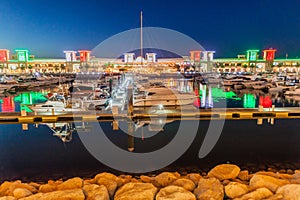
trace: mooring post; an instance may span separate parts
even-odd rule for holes
[[[262,125],[263,121],[263,118],[259,118],[258,120],[257,118],[257,125]],[[263,111],[263,106],[259,105],[258,111],[261,112]]]
[[[28,130],[28,124],[22,124],[22,130]],[[24,110],[21,110],[21,116],[27,116],[27,114],[26,110],[22,109]]]
[[[133,116],[133,86],[131,85],[130,84],[127,88],[127,108],[128,106],[127,113],[128,117],[132,118]]]
[[[133,152],[134,150],[134,125],[132,121],[129,121],[128,124],[128,151]]]
[[[128,119],[129,119],[128,124],[128,151],[130,151],[130,152],[134,151],[134,124],[132,120],[133,116],[133,86],[131,85],[130,84],[127,88],[127,107],[128,107],[127,111]]]
[[[273,126],[274,124],[274,118],[271,118],[271,122],[270,122]],[[276,111],[275,110],[275,105],[272,105],[272,112]]]

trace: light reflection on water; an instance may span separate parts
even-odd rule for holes
[[[282,93],[266,93],[262,91],[258,90],[245,89],[239,90],[235,90],[217,85],[210,85],[196,84],[191,81],[193,80],[181,79],[171,79],[166,81],[166,86],[176,90],[182,93],[193,93],[199,97],[195,100],[194,105],[199,108],[215,108],[224,107],[225,104],[229,108],[256,108],[260,105],[263,105],[265,107],[270,107],[270,105],[274,105],[277,107],[298,107],[300,103],[294,100],[286,98]],[[57,88],[50,89],[42,89],[39,91],[23,92],[18,94],[12,95],[5,97],[0,97],[0,112],[18,112],[22,109],[26,109],[30,113],[30,109],[22,105],[30,105],[38,103],[46,102],[45,94],[46,95]]]
[[[59,136],[58,132],[63,133],[65,124],[56,124],[57,131],[55,132],[52,124],[47,125],[43,124],[29,124],[29,131],[22,131],[21,125],[0,125],[0,173],[1,181],[8,179],[21,179],[41,180],[51,178],[56,178],[78,176],[91,176],[102,171],[116,172],[114,170],[104,165],[98,161],[86,150],[81,141],[78,134],[91,134],[92,127],[98,125],[95,123],[87,123],[82,126],[82,130],[78,133],[75,130],[70,136],[64,135]],[[298,131],[300,127],[299,119],[291,120],[275,120],[275,126],[265,123],[261,126],[256,125],[256,120],[230,120],[226,121],[220,138],[210,154],[201,160],[197,156],[210,121],[202,121],[198,131],[197,135],[189,149],[181,157],[166,169],[179,170],[193,169],[197,171],[207,170],[217,164],[229,162],[237,164],[244,168],[248,168],[253,170],[271,166],[278,168],[296,168],[299,166],[300,156],[299,146],[300,138]],[[134,142],[135,153],[150,152],[163,147],[174,138],[179,122],[175,121],[164,126],[162,131],[151,137],[145,137],[152,132],[148,127],[139,128],[135,133]],[[114,144],[123,149],[127,150],[129,143],[129,136],[120,130],[113,132],[111,123],[101,123],[101,126],[107,136]],[[194,122],[190,121],[191,125],[192,126]],[[69,128],[73,128],[71,124]],[[64,136],[67,140],[63,140]]]

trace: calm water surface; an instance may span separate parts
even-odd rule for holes
[[[203,159],[198,159],[198,153],[206,133],[210,121],[201,121],[196,138],[192,144],[184,154],[176,162],[161,170],[196,171],[206,171],[217,164],[229,162],[237,164],[243,168],[248,169],[253,171],[270,167],[280,169],[293,169],[300,168],[300,136],[299,132],[300,128],[300,120],[275,120],[275,126],[265,123],[261,126],[256,125],[256,120],[243,120],[229,121],[226,122],[221,135],[217,143],[211,152]],[[92,176],[102,171],[108,171],[116,173],[121,173],[110,168],[98,161],[86,150],[79,137],[78,134],[92,134],[91,130],[87,127],[99,126],[94,123],[86,124],[87,131],[73,132],[70,142],[64,142],[58,137],[53,135],[53,130],[46,125],[41,125],[29,124],[29,131],[22,131],[21,125],[0,125],[0,173],[1,181],[18,179],[29,180],[44,181],[50,178],[63,178],[75,176],[87,177]],[[158,149],[169,143],[175,136],[179,122],[173,122],[165,125],[164,130],[149,138],[145,136],[152,133],[146,126],[137,130],[134,142],[135,152],[139,153],[144,152],[150,152]],[[111,123],[102,123],[101,126],[105,132],[106,136],[116,145],[125,150],[128,148],[128,136],[120,130],[112,132]],[[188,123],[192,126],[194,122],[190,121]]]
[[[179,159],[163,170],[194,171],[192,172],[207,171],[217,164],[229,162],[237,164],[243,168],[254,171],[270,167],[278,169],[300,169],[300,164],[300,120],[275,120],[275,124],[271,125],[266,122],[259,127],[254,120],[226,120],[221,136],[213,149],[205,158],[199,159],[198,154],[210,122],[206,121],[201,121],[196,137],[193,143]],[[93,127],[99,125],[94,123],[85,123],[85,131],[75,132],[67,138],[68,142],[64,142],[57,136],[53,136],[54,132],[51,128],[53,124],[48,125],[42,124],[29,124],[29,130],[23,132],[22,125],[10,124],[0,125],[0,181],[20,179],[26,180],[45,181],[51,178],[56,179],[76,176],[89,177],[103,171],[107,171],[115,173],[122,173],[106,166],[94,158],[86,149],[82,143],[78,134],[92,134]],[[231,91],[216,87],[201,86],[194,91],[199,97],[193,105],[197,107],[223,107],[225,102],[227,107],[238,108],[256,108],[260,105],[267,105],[272,104],[280,107],[299,106],[297,102],[289,101],[281,94],[270,94],[259,91],[249,90]],[[136,130],[134,141],[135,153],[151,152],[161,148],[173,140],[180,123],[189,123],[190,127],[194,125],[194,121],[183,122],[175,121],[165,125],[160,133],[154,134],[147,125]],[[35,92],[26,92],[0,97],[0,112],[15,112],[27,108],[22,105],[46,102],[45,96],[52,90],[43,90]],[[128,149],[128,135],[121,131],[113,131],[110,123],[100,123],[107,137],[116,145],[124,150]],[[192,90],[191,85],[182,85],[181,91]],[[149,138],[149,134],[154,135]]]

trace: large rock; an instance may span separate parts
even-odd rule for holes
[[[116,182],[118,187],[119,187],[125,184],[126,183],[130,182],[130,181],[132,177],[129,175],[121,175],[118,177],[113,174],[105,172],[98,174],[94,177],[94,178],[96,184],[98,179],[103,179],[103,178],[112,180]]]
[[[118,176],[117,182],[119,188],[120,187],[127,183],[131,182],[132,176],[130,175],[122,175]]]
[[[276,194],[274,195],[273,195],[269,197],[264,199],[265,200],[284,200],[283,197],[284,196],[280,194]]]
[[[67,190],[71,189],[82,188],[83,186],[83,180],[81,178],[77,177],[69,179],[68,180],[62,183],[57,186],[57,190]]]
[[[229,179],[233,179],[237,177],[239,175],[240,169],[238,166],[231,164],[222,164],[220,165],[219,165],[210,170],[208,174],[208,177],[214,177],[222,181],[223,180]]]
[[[100,178],[104,178],[113,180],[117,182],[118,177],[113,174],[105,172],[101,173],[100,173],[95,176],[94,179],[97,180]]]
[[[300,185],[298,184],[289,184],[279,187],[277,191],[276,190],[276,194],[281,194],[284,198],[282,199],[293,200],[300,200]]]
[[[173,182],[180,177],[180,175],[176,173],[164,172],[158,175],[154,178],[154,182],[155,186],[160,187],[165,187],[169,185]]]
[[[104,185],[107,189],[110,196],[112,198],[116,190],[118,185],[117,182],[111,179],[109,179],[104,177],[100,177],[96,180],[96,184],[100,185]]]
[[[102,185],[91,184],[89,185],[85,185],[83,188],[84,193],[86,197],[86,200],[109,200],[110,198],[106,187]]]
[[[33,194],[37,192],[37,189],[31,185],[30,185],[26,183],[21,183],[21,181],[17,180],[19,181],[9,182],[5,182],[1,184],[0,189],[0,195],[3,196],[13,196],[13,191],[17,188],[24,188],[28,190],[32,193],[33,193]]]
[[[85,196],[82,189],[74,189],[70,190],[63,190],[46,193],[38,193],[34,195],[29,196],[29,197],[22,198],[19,200],[85,200]]]
[[[249,171],[247,170],[242,170],[244,171],[240,171],[237,178],[238,178],[243,181],[249,181],[251,177],[249,174]]]
[[[196,198],[194,194],[187,190],[181,187],[177,186],[168,186],[166,187],[161,189],[158,193],[156,197],[156,200],[192,200],[196,200]]]
[[[250,180],[250,181],[249,185],[254,188],[262,188],[264,187],[269,189],[273,192],[276,192],[277,188],[283,185],[289,184],[289,181],[275,178],[270,176],[262,175],[255,174]]]
[[[180,178],[176,180],[171,184],[173,185],[181,187],[189,191],[193,191],[194,190],[196,186],[195,186],[194,182],[189,179],[184,178]]]
[[[48,184],[42,184],[41,186],[40,184],[39,191],[40,192],[47,193],[48,192],[52,192],[57,190],[57,186]]]
[[[196,194],[197,199],[210,199],[219,200],[223,200],[224,196],[224,191],[223,186],[219,180],[215,178],[211,178],[205,179],[207,178],[203,178],[199,180],[198,186],[194,191],[195,196]]]
[[[157,188],[155,187],[150,183],[127,183],[119,189],[117,191],[114,197],[114,200],[154,200],[155,195],[157,192]]]
[[[153,183],[154,179],[154,177],[147,176],[145,175],[141,175],[140,178],[141,181],[145,183]]]
[[[31,193],[28,189],[24,188],[16,188],[13,192],[13,196],[17,198],[17,199],[25,197],[32,195],[32,191]]]
[[[12,182],[10,182],[6,181],[2,183],[0,187],[0,196],[6,196],[10,194],[8,194],[9,192],[9,188],[11,184],[12,186]]]
[[[225,194],[230,198],[236,198],[241,196],[247,193],[248,193],[249,189],[248,189],[247,185],[241,183],[235,182],[231,182],[225,186]]]
[[[256,190],[242,196],[242,197],[234,199],[237,200],[247,200],[251,199],[256,200],[260,200],[271,197],[273,194],[269,189],[265,188],[260,188]]]
[[[194,173],[189,173],[191,174],[187,174],[186,177],[187,178],[193,181],[196,186],[197,186],[197,185],[199,181],[202,177],[200,174]]]
[[[0,197],[0,200],[16,200],[18,199],[12,196],[3,196],[5,197]]]

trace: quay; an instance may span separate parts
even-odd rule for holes
[[[173,120],[250,120],[273,119],[296,119],[300,118],[300,109],[291,107],[289,108],[258,109],[248,109],[224,108],[196,110],[180,111],[175,109],[163,110],[158,110],[154,112],[150,113],[146,111],[139,110],[135,111],[130,115],[123,113],[118,114],[95,112],[76,112],[58,115],[36,115],[33,113],[28,113],[22,116],[20,112],[8,113],[0,113],[0,124],[12,124],[35,123],[44,123],[67,122],[103,122],[126,121],[146,121],[163,118]]]

